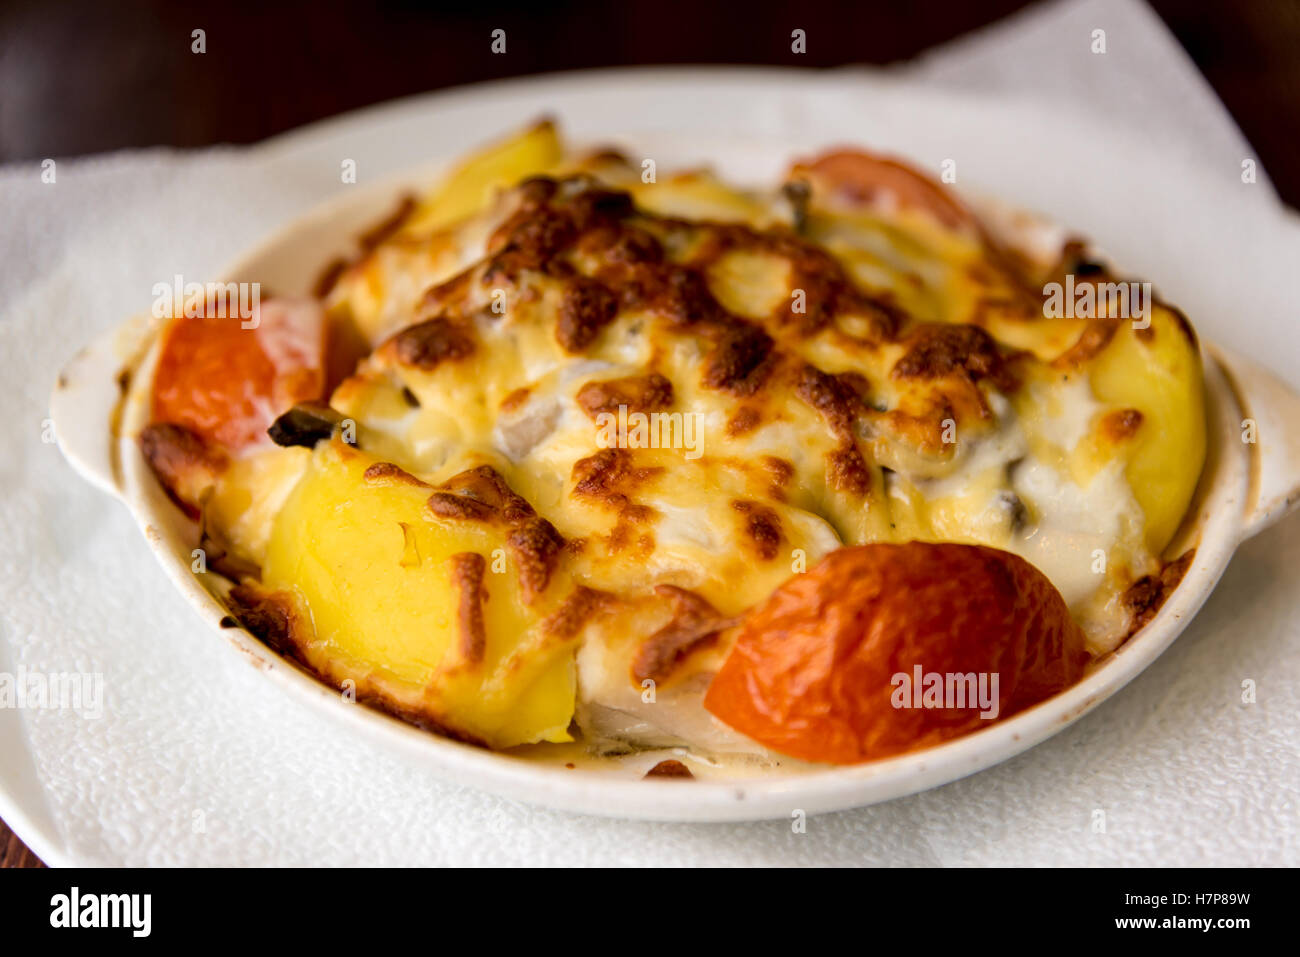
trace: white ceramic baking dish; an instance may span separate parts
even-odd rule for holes
[[[1153,620],[1071,689],[1011,719],[935,748],[859,766],[699,779],[689,783],[641,779],[645,768],[663,753],[605,766],[567,770],[561,764],[490,752],[424,732],[379,712],[353,704],[239,628],[221,627],[227,611],[191,570],[194,529],[160,489],[133,441],[147,400],[155,323],[141,318],[109,332],[79,352],[61,372],[51,400],[51,415],[62,452],[83,476],[128,506],[166,573],[215,632],[276,683],[380,746],[431,768],[450,781],[557,808],[609,816],[696,821],[761,819],[835,810],[877,802],[933,787],[994,765],[1038,743],[1080,718],[1132,680],[1172,643],[1211,593],[1239,543],[1276,521],[1300,501],[1300,397],[1255,362],[1203,342],[1209,424],[1209,453],[1197,496],[1171,552],[1194,545],[1197,553],[1184,579]],[[258,281],[282,294],[307,293],[322,264],[349,249],[350,238],[388,211],[402,189],[428,183],[437,170],[431,167],[348,195],[295,221],[226,271],[225,278]],[[729,170],[727,147],[709,148],[708,159],[726,174]],[[1256,442],[1242,441],[1246,419],[1254,420]],[[753,144],[745,144],[741,169],[753,160]],[[784,143],[764,147],[784,156]]]

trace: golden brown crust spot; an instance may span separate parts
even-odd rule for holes
[[[1183,579],[1195,556],[1196,551],[1193,547],[1176,559],[1166,564],[1158,575],[1148,575],[1133,583],[1125,592],[1122,599],[1124,606],[1131,614],[1129,636],[1143,628],[1156,614]]]
[[[671,381],[659,373],[652,373],[642,376],[632,376],[619,379],[588,382],[581,387],[576,396],[578,404],[593,421],[602,413],[616,414],[621,406],[632,412],[652,412],[670,408],[673,402],[674,394]]]
[[[571,475],[574,484],[573,495],[591,499],[621,511],[626,515],[638,509],[630,503],[630,495],[642,484],[660,473],[662,469],[655,467],[644,468],[635,466],[631,452],[625,449],[614,448],[601,450],[591,456],[579,460],[574,464]]]
[[[933,380],[957,375],[973,382],[988,378],[1003,388],[1006,378],[1006,369],[995,340],[982,328],[968,324],[922,323],[906,338],[908,350],[894,365],[890,375],[895,378]]]
[[[763,467],[773,475],[773,482],[781,486],[786,485],[796,472],[793,464],[787,460],[776,456],[767,455],[762,458]]]
[[[263,591],[260,586],[250,583],[235,585],[229,592],[227,604],[233,615],[245,629],[282,657],[302,660],[298,647],[302,636],[296,634],[298,614],[291,598],[285,593]]]
[[[426,506],[436,516],[449,519],[475,521],[509,527],[506,544],[519,569],[519,579],[525,603],[530,603],[546,589],[566,543],[564,539],[549,521],[538,516],[530,504],[510,488],[503,477],[490,466],[483,465],[458,473],[430,495]]]
[[[461,518],[488,521],[499,521],[512,525],[533,517],[536,512],[525,499],[512,490],[501,475],[489,465],[482,465],[460,472],[442,484],[439,492],[434,492],[427,505],[434,514],[449,518]]]
[[[1083,331],[1072,346],[1051,362],[1053,368],[1069,370],[1081,366],[1100,353],[1109,343],[1119,328],[1121,320],[1115,319],[1094,319],[1088,321]]]
[[[654,510],[646,506],[629,503],[622,505],[617,520],[604,540],[606,551],[612,554],[626,551],[625,560],[639,560],[649,558],[653,553],[656,546],[654,536],[639,526],[658,515]]]
[[[753,395],[767,380],[775,362],[775,343],[765,331],[754,325],[737,319],[722,331],[706,359],[702,381],[707,387],[724,391],[743,397]]]
[[[453,554],[450,559],[452,583],[458,593],[457,619],[459,640],[458,649],[462,662],[471,665],[477,665],[483,661],[486,651],[486,635],[483,608],[488,596],[483,584],[487,563],[482,555],[471,552]]]
[[[394,464],[385,462],[377,462],[367,468],[363,474],[363,479],[367,484],[387,487],[395,485],[406,485],[414,487],[431,488],[429,484],[412,475]]]
[[[671,600],[674,606],[673,619],[665,626],[644,640],[638,649],[632,664],[632,677],[638,685],[646,679],[660,683],[667,680],[692,652],[713,642],[720,631],[734,624],[734,620],[724,617],[707,601],[695,593],[673,585],[659,585],[654,588],[656,595]]]
[[[565,640],[576,636],[592,617],[616,603],[615,597],[608,593],[579,585],[562,603],[559,608],[542,624],[544,633],[555,638]]]
[[[835,434],[843,439],[851,439],[853,426],[862,407],[859,393],[854,387],[863,377],[848,378],[830,375],[809,364],[801,369],[795,390],[798,397],[820,413]]]
[[[521,184],[518,193],[521,207],[495,231],[488,244],[491,256],[483,275],[483,283],[490,285],[499,282],[517,283],[525,270],[543,271],[556,276],[572,276],[573,267],[559,258],[585,233],[612,225],[633,212],[631,198],[627,193],[596,187],[588,188],[566,200],[560,198],[559,183],[547,177],[535,177]]]
[[[725,321],[726,313],[713,296],[703,275],[691,268],[679,265],[642,264],[635,268],[601,271],[613,282],[625,307],[648,309],[662,316],[674,325],[685,327],[700,324],[713,324]]]
[[[686,779],[693,779],[694,776],[688,767],[680,761],[672,759],[668,759],[659,762],[646,772],[643,778]]]
[[[489,241],[488,249],[493,252],[482,277],[484,284],[517,283],[525,270],[542,270],[575,239],[576,232],[572,218],[565,213],[545,205],[534,205],[525,200],[524,206],[500,226]]]
[[[946,398],[936,400],[919,414],[914,414],[898,409],[887,412],[880,419],[893,433],[906,441],[914,448],[926,453],[949,457],[954,453],[956,443],[944,441],[948,422],[956,423],[958,415],[952,403]],[[984,415],[989,414],[982,400],[982,396],[977,396],[976,414]],[[968,404],[962,407],[968,409]]]
[[[831,452],[827,458],[827,482],[832,488],[858,496],[866,495],[870,491],[872,484],[871,473],[860,451],[850,439]]]
[[[524,386],[514,390],[503,399],[501,405],[501,411],[506,412],[513,412],[520,408],[527,402],[532,390],[530,386]]]
[[[525,603],[532,603],[538,595],[544,592],[565,545],[565,540],[548,520],[538,517],[523,520],[510,531],[507,540],[507,546],[519,567],[519,577]]]
[[[786,260],[790,266],[791,286],[793,294],[777,306],[767,320],[771,328],[783,336],[789,332],[801,338],[813,336],[828,325],[833,317],[840,314],[857,314],[870,319],[872,340],[891,338],[900,326],[903,315],[884,295],[871,295],[856,286],[841,263],[831,253],[784,227],[761,231],[743,224],[710,223],[703,254],[696,258],[698,263],[715,261],[728,251],[739,249],[768,254]]]
[[[427,501],[427,508],[436,516],[447,519],[488,522],[496,518],[496,511],[489,506],[466,496],[457,495],[453,493],[439,491],[432,494]]]
[[[768,455],[761,458],[761,465],[771,478],[767,493],[776,501],[784,501],[786,488],[795,473],[795,468],[789,461],[775,456]]]
[[[419,314],[427,316],[448,315],[463,313],[466,301],[470,296],[474,286],[474,275],[472,268],[461,272],[429,288],[421,298],[418,308]]]
[[[598,281],[584,278],[575,278],[566,285],[561,299],[556,330],[556,339],[565,351],[571,353],[580,353],[595,340],[600,331],[614,319],[618,310],[618,299],[607,287]]]
[[[197,501],[189,501],[185,496],[194,492],[200,485],[209,484],[228,466],[228,458],[222,450],[210,445],[200,436],[183,426],[171,423],[154,423],[143,428],[138,437],[139,447],[150,468],[171,499],[194,519],[198,517]]]
[[[631,195],[625,191],[592,185],[572,197],[568,202],[568,208],[578,230],[583,233],[611,225],[631,215],[635,211]]]
[[[726,428],[727,435],[734,438],[752,432],[762,421],[762,414],[760,410],[752,406],[744,405],[735,411],[728,420]]]
[[[138,441],[149,464],[165,476],[198,467],[217,470],[224,467],[228,461],[226,456],[220,449],[210,446],[202,437],[183,426],[170,423],[154,423],[141,430]]]
[[[647,230],[630,225],[600,227],[585,234],[578,243],[578,249],[585,254],[599,257],[606,263],[625,265],[662,262],[663,250],[658,240]]]
[[[791,264],[792,288],[804,291],[803,312],[796,312],[796,300],[792,297],[778,308],[773,318],[780,326],[794,326],[803,337],[813,335],[829,324],[834,316],[842,314],[860,314],[870,319],[873,339],[886,339],[896,334],[903,316],[888,300],[878,296],[870,296],[856,287],[839,261],[822,247],[790,234],[774,232],[746,237],[747,241],[787,258]]]
[[[778,514],[770,507],[748,500],[736,500],[731,503],[734,510],[740,514],[744,531],[761,560],[770,561],[776,557],[784,539]]]
[[[396,334],[393,340],[396,357],[401,364],[430,372],[444,361],[456,361],[472,355],[476,348],[476,341],[469,329],[442,317],[437,317],[413,325]]]
[[[1101,420],[1100,426],[1101,434],[1114,443],[1118,443],[1133,437],[1141,426],[1144,420],[1143,414],[1138,409],[1118,409],[1106,413]]]

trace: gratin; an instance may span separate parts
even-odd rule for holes
[[[1165,553],[1190,503],[1205,457],[1205,412],[1198,344],[1187,320],[1152,295],[1140,302],[1084,243],[966,203],[899,161],[845,149],[795,164],[771,191],[740,190],[701,170],[661,175],[611,150],[572,155],[546,122],[470,159],[428,195],[410,198],[362,239],[357,257],[328,266],[314,298],[267,298],[254,322],[177,315],[163,331],[141,450],[171,497],[195,519],[195,540],[213,569],[231,579],[230,609],[253,633],[330,684],[418,725],[496,749],[577,739],[594,753],[681,746],[703,755],[855,763],[938,742],[980,727],[971,707],[920,712],[896,705],[897,673],[998,673],[1003,718],[1067,687],[1151,618],[1191,558]],[[1079,309],[1050,308],[1060,288]]]

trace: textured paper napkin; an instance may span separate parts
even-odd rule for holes
[[[325,196],[325,187],[287,162],[269,163],[254,150],[216,149],[194,153],[155,150],[58,163],[57,186],[43,185],[34,164],[0,170],[0,335],[6,371],[0,381],[7,441],[0,465],[0,668],[103,673],[106,713],[96,721],[65,712],[0,710],[0,755],[11,804],[51,860],[93,864],[844,864],[1297,863],[1296,805],[1300,774],[1300,620],[1293,585],[1300,549],[1300,520],[1286,522],[1243,547],[1214,596],[1173,648],[1123,692],[1064,733],[1001,766],[925,794],[810,820],[805,835],[781,821],[740,825],[672,825],[592,819],[537,809],[450,785],[372,750],[262,678],[204,626],[167,582],[123,507],[84,484],[41,437],[50,386],[70,351],[141,307],[158,273],[208,276],[258,237]],[[1159,132],[1211,162],[1237,165],[1250,148],[1155,16],[1137,3],[1108,0],[1037,9],[898,69],[912,81],[1019,97],[1037,96],[1085,112],[1103,105],[1111,122]],[[1100,76],[1078,53],[1078,35],[1096,25],[1108,35],[1107,71]],[[1259,682],[1258,704],[1240,704],[1240,681],[1247,676]],[[1092,827],[1099,809],[1106,817],[1104,834]]]

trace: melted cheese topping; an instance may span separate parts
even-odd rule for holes
[[[394,464],[430,490],[487,466],[565,542],[548,587],[606,596],[621,609],[611,620],[590,616],[576,650],[579,719],[588,732],[654,743],[691,742],[711,750],[754,750],[698,707],[698,696],[726,650],[725,624],[839,545],[916,539],[984,544],[1016,552],[1040,568],[1060,590],[1099,655],[1117,646],[1130,626],[1125,591],[1161,567],[1161,552],[1187,506],[1205,452],[1197,348],[1181,315],[1157,303],[1147,330],[1118,319],[1056,319],[1043,316],[1041,284],[1071,268],[1068,248],[1049,262],[959,221],[955,226],[912,206],[848,201],[809,169],[810,201],[736,191],[703,172],[642,183],[639,170],[607,154],[568,162],[543,151],[533,168],[547,174],[463,207],[434,198],[344,272],[326,301],[332,315],[363,331],[374,351],[334,393],[330,405],[355,423],[366,462]],[[642,674],[653,674],[676,708],[642,701]],[[267,533],[234,530],[256,558]],[[722,627],[689,641],[695,619]],[[665,670],[644,663],[667,653]]]

